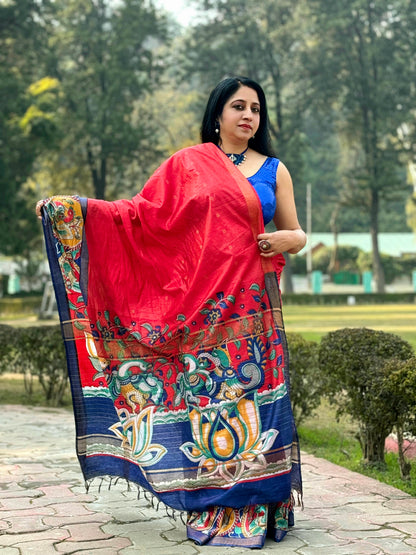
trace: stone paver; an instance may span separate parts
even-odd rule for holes
[[[109,489],[106,480],[101,488],[93,484],[87,494],[74,450],[74,422],[72,413],[64,410],[2,405],[0,424],[0,550],[2,555],[48,555],[56,554],[115,555],[149,554],[162,555],[246,555],[249,551],[243,548],[201,547],[186,539],[185,527],[180,519],[173,520],[161,507],[157,512],[145,498],[138,499],[134,489],[129,489],[120,481]],[[304,510],[297,508],[295,514],[296,525],[280,545],[268,539],[262,551],[300,555],[404,555],[416,553],[416,499],[394,488],[309,455],[303,453]]]

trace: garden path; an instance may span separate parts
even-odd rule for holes
[[[185,529],[180,519],[174,520],[162,510],[157,511],[144,499],[137,500],[137,495],[120,483],[112,488],[92,486],[89,493],[85,492],[81,474],[74,450],[74,423],[72,413],[63,409],[51,409],[2,404],[0,425],[0,552],[4,555],[29,555],[71,554],[104,555],[154,554],[167,555],[221,555],[229,553],[233,555],[248,554],[247,549],[202,547],[186,539]],[[267,539],[263,551],[297,555],[406,554],[416,553],[416,499],[396,489],[308,454],[303,454],[304,510],[298,508],[295,513],[296,524],[280,545]]]

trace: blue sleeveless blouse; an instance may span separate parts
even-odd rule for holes
[[[264,223],[265,225],[272,220],[276,209],[276,173],[279,163],[279,159],[272,157],[268,157],[258,171],[253,175],[247,178],[256,192],[260,200],[262,209]]]

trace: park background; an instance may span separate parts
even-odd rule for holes
[[[288,256],[283,281],[286,326],[289,332],[301,333],[305,339],[319,342],[326,333],[337,328],[365,326],[398,334],[415,346],[416,233],[416,129],[415,86],[416,2],[412,0],[226,0],[191,0],[180,3],[136,0],[0,0],[0,267],[1,281],[0,320],[5,323],[32,325],[48,280],[40,223],[33,214],[36,200],[56,194],[74,194],[111,200],[136,195],[156,167],[173,152],[198,142],[200,121],[210,89],[227,74],[247,75],[263,84],[268,100],[273,148],[292,173],[300,222],[309,233],[309,244],[299,256]],[[335,413],[325,406],[326,422],[314,420],[315,432],[341,442],[342,448],[331,451],[347,451],[347,462],[355,458],[346,443],[355,436],[350,421],[334,431]]]

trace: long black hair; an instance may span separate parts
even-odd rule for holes
[[[256,91],[259,99],[260,107],[260,122],[254,138],[251,138],[248,143],[249,147],[266,156],[274,156],[271,144],[268,126],[268,118],[266,98],[263,89],[257,82],[245,77],[236,76],[226,78],[219,82],[217,86],[211,91],[207,104],[201,126],[201,141],[204,143],[211,142],[218,145],[219,141],[219,133],[215,132],[218,119],[221,115],[225,104],[230,97],[242,86],[246,86]]]

